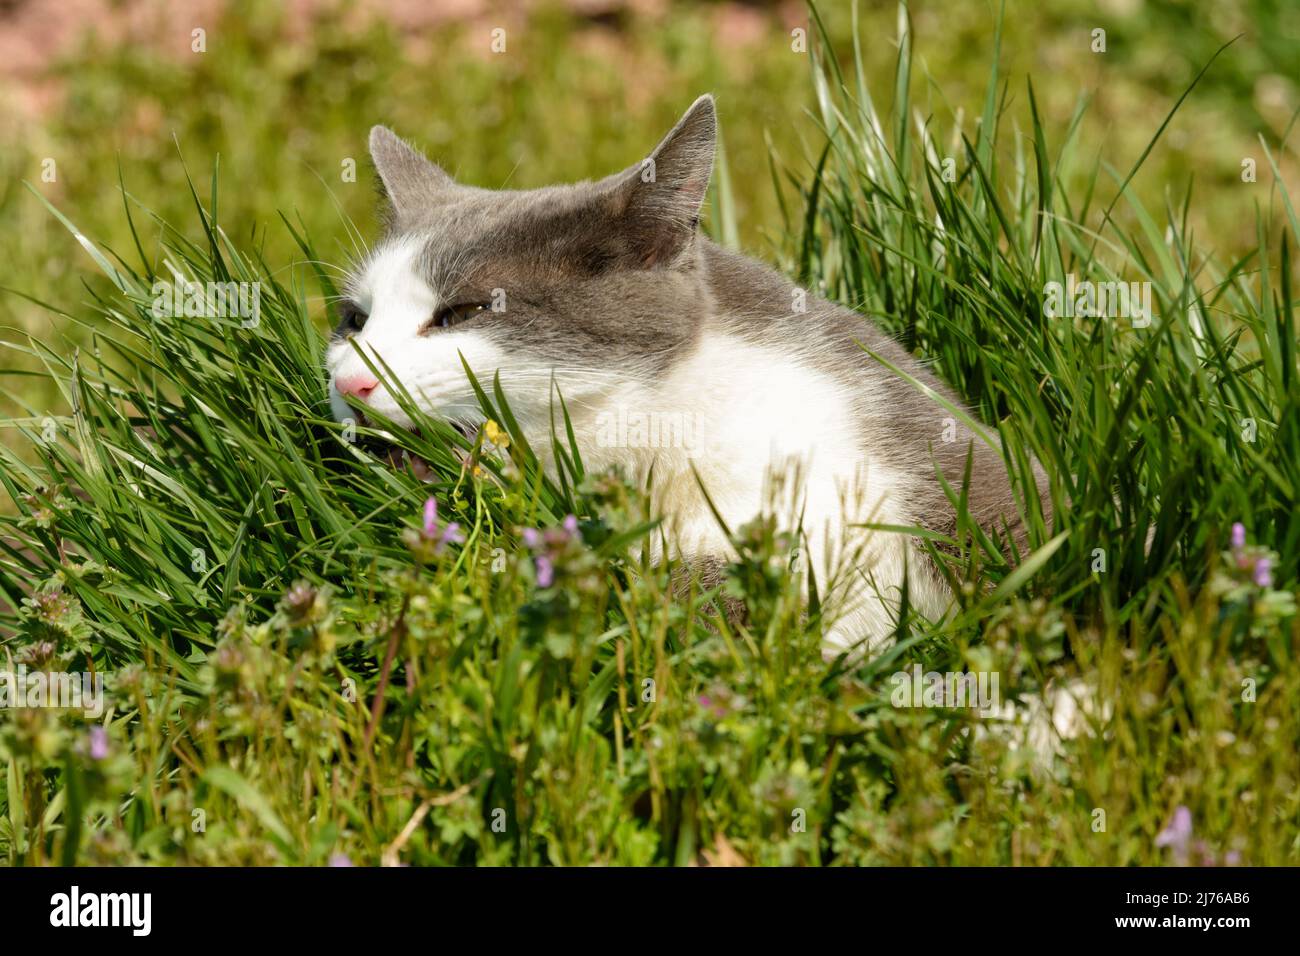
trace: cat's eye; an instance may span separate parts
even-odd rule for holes
[[[421,330],[422,334],[437,329],[445,329],[461,323],[482,313],[490,310],[490,305],[483,303],[461,303],[444,306],[438,309]]]
[[[368,317],[355,303],[347,302],[342,305],[340,310],[341,318],[338,329],[339,335],[350,336],[361,331]]]

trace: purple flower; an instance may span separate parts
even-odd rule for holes
[[[422,531],[425,538],[436,540],[435,554],[439,552],[449,543],[462,543],[464,538],[459,529],[459,524],[454,522],[450,523],[440,530],[437,519],[438,509],[436,498],[431,497],[426,500],[424,507],[423,527]]]
[[[328,863],[328,867],[353,867],[355,865],[345,853],[339,852],[335,852],[330,857]]]
[[[107,759],[109,752],[109,742],[107,732],[102,726],[97,725],[91,727],[89,731],[89,743],[88,750],[90,758],[97,761]]]
[[[549,557],[543,555],[536,557],[536,581],[538,586],[542,588],[548,588],[553,584],[554,578],[554,567],[552,562]]]
[[[1261,588],[1268,588],[1272,586],[1273,580],[1271,573],[1271,560],[1267,557],[1260,557],[1255,565],[1253,576],[1254,583]]]
[[[1245,547],[1246,541],[1246,531],[1244,526],[1241,522],[1237,522],[1232,525],[1231,536],[1231,545],[1234,550],[1239,550]]]
[[[549,588],[554,582],[557,570],[569,556],[572,543],[581,540],[577,517],[569,514],[558,525],[543,529],[526,527],[520,529],[521,542],[534,554],[535,580],[539,588]]]
[[[1164,830],[1155,838],[1155,846],[1159,848],[1170,847],[1177,861],[1186,861],[1191,842],[1193,825],[1191,812],[1186,806],[1180,805],[1175,810],[1172,820]]]
[[[716,699],[709,695],[698,695],[697,701],[701,708],[711,717],[718,720],[725,718],[730,713],[730,709],[725,699],[726,696],[724,692],[723,699]]]

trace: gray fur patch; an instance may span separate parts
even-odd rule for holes
[[[935,471],[960,490],[969,457],[971,514],[987,529],[1009,525],[1020,548],[1025,544],[1015,499],[999,454],[962,428],[954,440],[944,440],[951,413],[863,352],[861,342],[956,405],[955,393],[866,317],[808,293],[802,311],[791,307],[798,293],[792,282],[761,263],[715,245],[698,233],[698,219],[713,164],[716,123],[713,99],[701,96],[646,160],[602,180],[523,191],[491,191],[459,184],[388,130],[377,126],[370,134],[371,153],[388,201],[385,241],[419,242],[419,271],[441,300],[476,303],[504,293],[507,309],[477,314],[466,323],[531,367],[583,368],[642,381],[661,379],[706,332],[722,332],[773,349],[829,374],[856,395],[857,435],[845,437],[868,454],[917,479],[921,501],[909,502],[931,530],[952,533],[956,518]],[[1050,515],[1042,471],[1035,465],[1044,512]]]

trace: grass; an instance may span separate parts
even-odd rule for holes
[[[600,177],[641,155],[700,93],[715,92],[723,119],[738,234],[746,248],[768,257],[782,242],[778,197],[768,186],[767,139],[787,155],[816,154],[819,138],[806,118],[808,56],[792,52],[790,30],[809,19],[784,4],[785,14],[751,12],[758,25],[736,32],[716,4],[674,0],[657,13],[630,13],[600,25],[541,4],[533,16],[506,19],[511,40],[507,56],[485,53],[491,19],[454,22],[412,32],[376,17],[356,19],[326,3],[296,28],[287,3],[222,0],[204,20],[207,52],[191,52],[190,22],[157,21],[130,43],[114,44],[108,30],[60,53],[27,79],[0,68],[0,175],[0,259],[6,263],[4,285],[56,303],[79,302],[83,281],[105,294],[112,286],[88,274],[76,256],[58,256],[62,228],[21,184],[29,180],[99,242],[123,249],[133,246],[114,185],[121,169],[131,190],[170,223],[190,221],[182,154],[203,170],[219,155],[226,184],[221,222],[245,247],[263,247],[271,262],[287,263],[297,248],[284,230],[267,226],[275,209],[299,217],[331,260],[345,255],[337,211],[368,222],[374,195],[365,167],[365,130],[380,121],[413,139],[467,182],[492,189]],[[1054,136],[1064,132],[1083,89],[1088,106],[1075,131],[1074,162],[1062,170],[1072,194],[1083,195],[1098,152],[1124,165],[1136,157],[1163,114],[1221,42],[1246,34],[1202,81],[1133,186],[1147,204],[1160,205],[1166,186],[1197,182],[1188,224],[1230,256],[1255,246],[1251,217],[1241,214],[1240,162],[1249,156],[1268,169],[1258,138],[1285,139],[1300,78],[1300,37],[1290,5],[1271,0],[1231,0],[1198,17],[1180,0],[1097,6],[1084,0],[1051,0],[1017,10],[998,55],[1005,77],[1035,76],[1043,126]],[[924,45],[915,58],[919,83],[910,105],[948,129],[969,128],[977,115],[990,64],[991,6],[919,3],[913,12]],[[889,4],[867,4],[861,12],[862,68],[872,90],[891,90],[896,10]],[[15,297],[0,296],[0,322],[46,339],[70,331]],[[823,11],[838,59],[852,60],[854,27],[849,4],[831,4]],[[1022,81],[1007,90],[1015,120],[1000,142],[1009,148],[1029,125]],[[1287,150],[1276,153],[1284,175],[1295,184],[1298,167]],[[1090,29],[1107,29],[1107,53],[1092,53]],[[344,178],[346,160],[358,161],[360,176]],[[147,230],[139,239],[153,255],[155,236]],[[30,398],[54,404],[53,390]],[[0,398],[0,415],[15,410]]]
[[[934,550],[957,584],[961,606],[949,621],[901,628],[903,640],[877,661],[824,663],[818,650],[826,621],[802,608],[788,540],[766,520],[734,531],[738,555],[720,588],[674,593],[673,568],[647,566],[637,546],[656,526],[642,495],[615,476],[587,474],[556,410],[557,475],[544,476],[490,379],[480,383],[485,411],[501,430],[469,440],[431,420],[397,442],[430,463],[432,482],[391,466],[367,429],[353,436],[327,414],[312,298],[334,293],[309,229],[288,217],[279,226],[300,251],[293,269],[222,231],[220,176],[189,190],[197,223],[187,238],[123,192],[128,235],[164,234],[156,255],[134,240],[121,257],[77,234],[108,281],[89,308],[57,315],[86,329],[75,352],[15,336],[5,344],[63,398],[60,416],[9,391],[25,412],[6,422],[0,476],[13,506],[0,534],[5,657],[37,667],[105,674],[110,707],[96,723],[49,709],[12,710],[1,727],[0,852],[10,863],[313,864],[1108,864],[1300,862],[1300,687],[1295,496],[1300,467],[1291,255],[1300,233],[1280,178],[1257,210],[1257,248],[1224,263],[1200,250],[1186,231],[1190,198],[1151,212],[1133,191],[1142,168],[1087,167],[1074,135],[1050,142],[1028,87],[1022,137],[1006,137],[1008,88],[994,61],[977,135],[959,142],[948,179],[935,130],[913,110],[912,39],[904,17],[888,109],[876,110],[863,69],[818,55],[812,77],[822,141],[809,168],[772,159],[787,222],[784,267],[891,329],[957,386],[995,431],[1014,473],[1036,455],[1050,474],[1055,518],[1030,513],[1031,553],[1010,567],[967,520]],[[1050,765],[1034,759],[1025,722],[982,718],[967,710],[892,707],[890,675],[910,666],[998,673],[1006,699],[1081,678],[1094,732],[1065,742]],[[152,283],[176,273],[196,280],[261,282],[260,323],[154,314]],[[1045,286],[1068,278],[1150,282],[1153,321],[1044,317]],[[1159,839],[1180,805],[1191,809],[1194,841]],[[734,214],[720,192],[711,227],[724,230]],[[723,596],[747,606],[743,625],[719,611]],[[428,529],[423,508],[432,495],[440,511]]]

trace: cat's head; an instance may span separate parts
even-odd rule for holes
[[[341,396],[407,427],[412,424],[357,351],[399,380],[425,414],[469,425],[481,418],[461,357],[485,386],[499,373],[512,408],[520,420],[549,420],[553,376],[567,404],[632,383],[653,381],[693,342],[708,304],[696,237],[699,213],[711,173],[716,133],[713,99],[706,95],[697,100],[647,159],[602,180],[523,191],[496,191],[461,185],[383,126],[372,129],[369,148],[386,196],[386,233],[346,283],[340,324],[326,351],[331,407],[341,420],[357,414]]]

